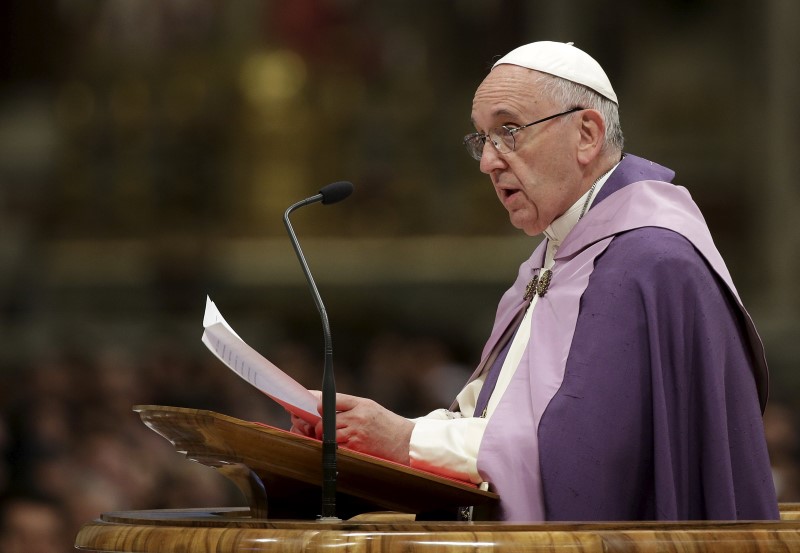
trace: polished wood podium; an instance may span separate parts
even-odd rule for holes
[[[143,422],[172,443],[176,450],[190,459],[214,468],[235,483],[246,499],[254,518],[315,520],[320,512],[322,471],[321,464],[322,445],[320,441],[258,423],[247,422],[211,411],[161,406],[134,406]],[[367,512],[382,511],[397,511],[415,514],[417,519],[456,520],[461,507],[474,507],[479,517],[490,518],[492,509],[498,504],[498,496],[464,481],[447,478],[351,450],[340,448],[337,454],[337,516],[343,519]]]
[[[417,522],[396,514],[359,515],[354,519],[335,524],[310,521],[275,521],[252,518],[248,509],[136,511],[103,514],[100,520],[86,524],[77,536],[76,547],[80,551],[143,553],[185,552],[202,553],[244,552],[253,553],[286,552],[344,551],[348,553],[438,552],[485,551],[498,552],[625,553],[699,553],[800,552],[800,507],[795,505],[783,512],[790,518],[777,522],[610,523],[551,523],[530,525],[480,522]]]
[[[380,552],[522,551],[527,552],[701,552],[800,551],[800,504],[782,504],[782,521],[690,522],[661,523],[647,522],[515,524],[474,520],[490,515],[499,497],[470,485],[342,449],[338,458],[339,477],[336,512],[344,521],[318,521],[321,446],[318,441],[208,411],[140,405],[136,408],[145,424],[169,440],[186,457],[213,467],[236,483],[247,499],[248,507],[236,508],[140,511],[107,513],[83,526],[75,540],[76,549],[90,552],[123,553],[195,552],[199,553],[315,551]],[[456,519],[471,505],[476,516],[470,522]]]

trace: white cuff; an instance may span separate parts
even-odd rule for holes
[[[409,452],[410,466],[441,475],[470,481],[479,485],[482,481],[477,469],[477,457],[482,437],[488,421],[482,418],[433,419],[428,417],[415,420],[415,426],[410,439]]]
[[[409,419],[413,422],[416,422],[422,420],[430,419],[439,420],[449,420],[458,418],[462,418],[464,416],[458,411],[451,411],[447,409],[441,408],[429,413],[425,416],[413,419]]]

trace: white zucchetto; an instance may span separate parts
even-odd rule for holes
[[[502,64],[511,64],[550,74],[580,84],[589,88],[619,105],[617,97],[606,74],[598,62],[586,53],[576,47],[571,43],[565,43],[546,41],[540,41],[521,46],[511,51],[496,62],[492,68]]]

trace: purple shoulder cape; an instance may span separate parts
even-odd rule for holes
[[[758,382],[765,394],[766,370],[761,345],[698,211],[685,189],[647,179],[671,180],[671,171],[631,155],[626,157],[600,192],[594,205],[559,249],[550,290],[537,304],[529,346],[483,437],[477,468],[502,496],[503,519],[516,521],[551,520],[603,520],[774,519],[778,514],[760,415]],[[484,353],[491,350],[508,312],[514,309],[530,276],[542,264],[542,246],[521,268],[518,280],[501,300],[496,325]],[[632,205],[639,213],[624,212]]]

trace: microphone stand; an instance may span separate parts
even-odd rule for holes
[[[336,440],[336,394],[333,370],[333,357],[331,333],[327,313],[288,216],[294,211],[303,206],[324,200],[323,194],[317,194],[294,204],[287,209],[284,215],[284,223],[289,234],[292,245],[300,263],[310,288],[322,322],[324,341],[324,364],[322,384],[322,401],[323,411],[322,415],[323,429],[322,458],[322,514],[318,520],[324,522],[336,522],[341,520],[336,515],[336,481],[337,477]]]

